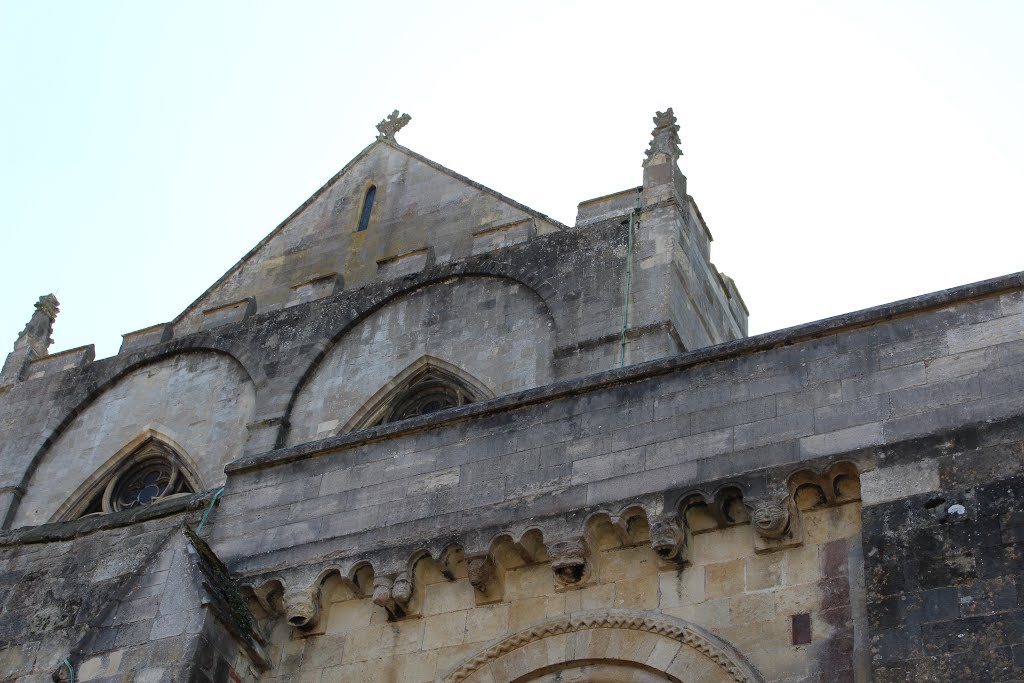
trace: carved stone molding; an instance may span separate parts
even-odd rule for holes
[[[744,490],[739,484],[729,484],[718,488],[715,492],[696,491],[684,496],[679,505],[679,512],[685,528],[691,533],[700,533],[717,529],[722,529],[749,522],[749,511],[743,502]]]
[[[596,629],[615,629],[645,632],[656,636],[674,640],[712,660],[730,680],[736,683],[763,683],[763,677],[729,644],[699,627],[681,620],[660,615],[642,613],[630,610],[598,610],[577,613],[548,620],[497,641],[461,662],[441,680],[445,683],[461,683],[497,659],[544,638]],[[550,661],[540,667],[565,663],[557,661]]]
[[[841,461],[830,465],[821,472],[806,468],[793,473],[787,481],[791,497],[799,510],[822,506],[826,507],[860,500],[860,477],[856,466],[851,462]]]

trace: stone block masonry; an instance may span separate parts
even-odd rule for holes
[[[640,186],[582,203],[576,227],[565,226],[396,144],[395,135],[411,118],[396,111],[378,125],[380,137],[172,321],[127,334],[118,356],[95,361],[90,347],[48,355],[57,299],[43,296],[3,367],[0,392],[0,682],[85,681],[488,683],[602,680],[774,683],[1024,680],[1020,541],[1024,496],[1024,274],[1015,274],[746,339],[746,309],[734,283],[710,262],[711,235],[680,171],[678,125],[671,110],[657,113]]]

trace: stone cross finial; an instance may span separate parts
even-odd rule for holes
[[[378,140],[390,140],[394,141],[396,133],[407,124],[411,119],[410,114],[400,114],[398,110],[395,110],[379,123],[376,126],[379,133],[377,137]]]
[[[655,126],[652,132],[652,140],[649,148],[646,152],[645,166],[658,154],[666,154],[675,162],[682,153],[680,148],[679,125],[671,107],[664,112],[657,112],[653,119]]]

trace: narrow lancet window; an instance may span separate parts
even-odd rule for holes
[[[357,231],[363,231],[367,229],[369,222],[375,198],[376,191],[376,187],[371,185],[365,195]]]

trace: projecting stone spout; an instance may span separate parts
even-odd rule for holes
[[[652,548],[661,559],[672,560],[678,557],[682,550],[683,534],[676,520],[667,518],[654,520],[650,527],[650,535]]]
[[[579,583],[583,579],[586,569],[586,548],[582,540],[567,540],[553,543],[549,549],[549,554],[552,561],[552,569],[558,582],[563,586],[567,586]]]
[[[299,629],[308,629],[315,626],[319,618],[319,602],[316,588],[301,590],[292,590],[285,592],[283,599],[287,621],[292,626]]]

